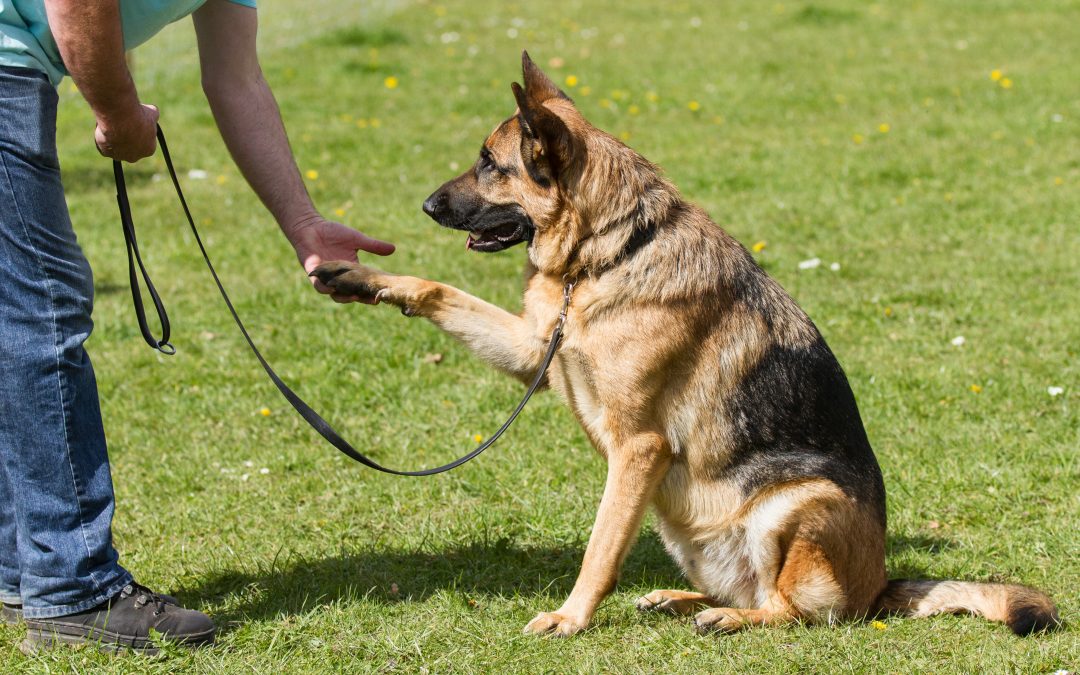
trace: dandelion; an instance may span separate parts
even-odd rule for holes
[[[381,120],[378,118],[371,118],[369,121],[369,125],[373,128],[377,128],[381,127]]]
[[[268,407],[264,407],[259,410],[259,414],[264,417],[267,417],[271,415],[271,411]]]
[[[884,308],[883,313],[885,317],[889,317],[893,316],[893,309],[888,306]]]
[[[579,82],[579,78],[575,75],[570,74],[565,79],[565,85],[572,88],[577,86]]]
[[[999,83],[1002,88],[1007,89],[1011,89],[1013,86],[1013,81],[1009,78],[1002,78]]]
[[[1048,386],[1047,391],[1048,395],[1052,397],[1056,397],[1060,395],[1064,392],[1064,388],[1060,386]]]
[[[319,171],[312,169],[310,169],[305,172],[305,176],[310,180],[317,180],[319,177]]]
[[[599,103],[601,107],[607,109],[611,108],[613,104],[611,100],[605,99],[601,99]]]
[[[628,131],[622,131],[619,135],[620,141],[621,139],[624,143],[630,140],[631,136],[630,132]]]
[[[639,106],[635,105],[630,105],[627,110],[630,115],[637,115],[641,112]]]
[[[587,86],[582,86],[577,92],[582,96],[589,96],[591,93],[591,87]]]
[[[217,185],[222,185],[226,183],[228,178],[224,175],[219,175],[215,177],[215,181]]]
[[[395,76],[389,76],[384,79],[384,86],[389,89],[393,89],[397,88],[399,84],[399,79]]]
[[[969,388],[969,390],[973,393],[977,394],[981,393],[983,388],[979,385],[977,384],[971,384]]]
[[[356,126],[359,128],[364,129],[362,128],[367,128],[369,124],[367,119],[360,118],[362,119],[356,119]]]
[[[1053,181],[1055,186],[1060,186],[1064,184],[1064,179],[1060,176],[1056,176]]]
[[[887,122],[883,122],[878,125],[878,131],[883,134],[887,134],[890,131],[891,127]]]
[[[690,111],[695,112],[701,109],[701,105],[697,100],[692,100],[687,103],[687,107]]]
[[[752,252],[759,253],[766,248],[768,241],[762,240],[755,242],[752,246]]]
[[[334,210],[335,217],[341,218],[345,216],[347,211],[343,208],[339,207]]]
[[[881,621],[874,620],[871,624],[873,628],[879,631],[883,631],[888,628],[887,624]]]
[[[852,141],[857,145],[861,145],[865,140],[863,135],[857,133],[852,136]]]
[[[990,80],[997,82],[1001,80],[1003,76],[1002,71],[998,69],[993,69],[990,74]]]
[[[484,439],[482,435],[478,434],[474,434],[473,439],[475,442],[479,443],[483,441]]]
[[[648,91],[645,95],[646,99],[651,103],[655,103],[659,101],[659,96],[656,92],[652,91]]]

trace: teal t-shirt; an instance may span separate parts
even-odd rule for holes
[[[0,66],[29,67],[45,72],[55,86],[67,73],[48,24],[43,0],[0,0]],[[130,50],[146,41],[167,25],[189,15],[199,8],[207,0],[119,0],[125,49]],[[229,0],[234,3],[254,8],[257,0]]]

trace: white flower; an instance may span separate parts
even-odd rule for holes
[[[834,262],[830,264],[829,269],[834,272],[840,271],[841,267],[840,263],[836,262]]]
[[[260,474],[265,475],[269,474],[270,473],[270,469],[266,467],[264,467],[260,469]]]
[[[798,269],[803,270],[814,269],[821,265],[821,259],[817,257],[802,261],[798,263]]]
[[[1055,397],[1060,395],[1064,392],[1064,388],[1059,386],[1050,386],[1047,388],[1047,392],[1051,397]]]
[[[208,173],[204,170],[198,169],[193,169],[188,171],[188,178],[194,180],[204,180],[208,177]]]
[[[957,336],[951,340],[951,345],[959,347],[965,344],[966,340],[964,336],[960,335],[961,336]]]

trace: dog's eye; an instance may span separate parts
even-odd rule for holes
[[[481,150],[479,163],[478,165],[480,169],[485,172],[494,172],[503,174],[504,172],[495,162],[489,150],[486,147]]]

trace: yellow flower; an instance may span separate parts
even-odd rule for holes
[[[1013,81],[1009,78],[1006,77],[1001,79],[999,83],[1002,88],[1007,89],[1011,89],[1013,85]]]
[[[623,142],[629,141],[631,136],[629,132],[627,131],[622,131],[619,135],[620,140],[625,141]]]
[[[1063,185],[1065,181],[1064,181],[1063,177],[1059,176],[1058,176],[1054,178],[1054,185],[1059,186]]]
[[[630,115],[638,115],[640,112],[640,108],[636,105],[630,105],[627,110]]]
[[[379,118],[373,118],[369,120],[369,125],[373,128],[377,128],[381,127],[381,122]]]
[[[393,76],[388,76],[384,81],[384,86],[389,89],[394,89],[398,87],[399,81],[397,77]]]
[[[571,74],[565,78],[565,85],[572,88],[577,86],[579,80],[577,76]]]
[[[222,185],[227,182],[227,177],[224,175],[217,175],[215,181],[218,185]]]
[[[319,176],[318,170],[310,169],[305,172],[306,177],[310,180],[317,180]]]
[[[356,126],[359,128],[367,128],[368,126],[368,120],[362,118],[356,120]]]
[[[872,627],[877,630],[882,631],[886,630],[888,626],[884,622],[875,620],[871,624]]]
[[[857,145],[861,144],[865,141],[863,135],[857,133],[852,136],[852,138],[853,142]]]
[[[971,392],[976,394],[981,393],[982,389],[981,385],[976,384],[972,384],[969,388]]]
[[[878,127],[878,131],[883,134],[890,132],[891,127],[888,123],[882,122]]]
[[[767,245],[767,241],[763,240],[755,242],[752,246],[752,252],[758,253],[765,249]]]
[[[645,94],[647,100],[652,103],[656,103],[659,99],[659,95],[654,91],[650,91]]]
[[[1003,75],[1002,71],[998,69],[991,70],[990,77],[991,79],[996,82],[1002,79]]]
[[[473,440],[478,443],[480,443],[484,440],[483,436],[479,434],[475,434],[473,437]]]
[[[579,95],[586,96],[590,95],[591,91],[591,87],[587,86],[582,86],[578,91]]]
[[[341,218],[345,216],[347,211],[343,208],[339,208],[334,209],[334,213],[336,217]]]
[[[954,194],[950,192],[944,194],[944,200],[947,202],[952,202],[954,199]]]
[[[893,309],[890,307],[885,307],[883,312],[885,317],[891,317],[893,314]]]
[[[607,99],[601,99],[599,103],[601,107],[605,108],[609,108],[613,105],[611,101]]]
[[[259,414],[262,416],[267,417],[271,415],[271,411],[268,407],[264,407],[259,410]]]
[[[688,109],[695,112],[701,109],[701,105],[697,100],[693,100],[687,103]]]

